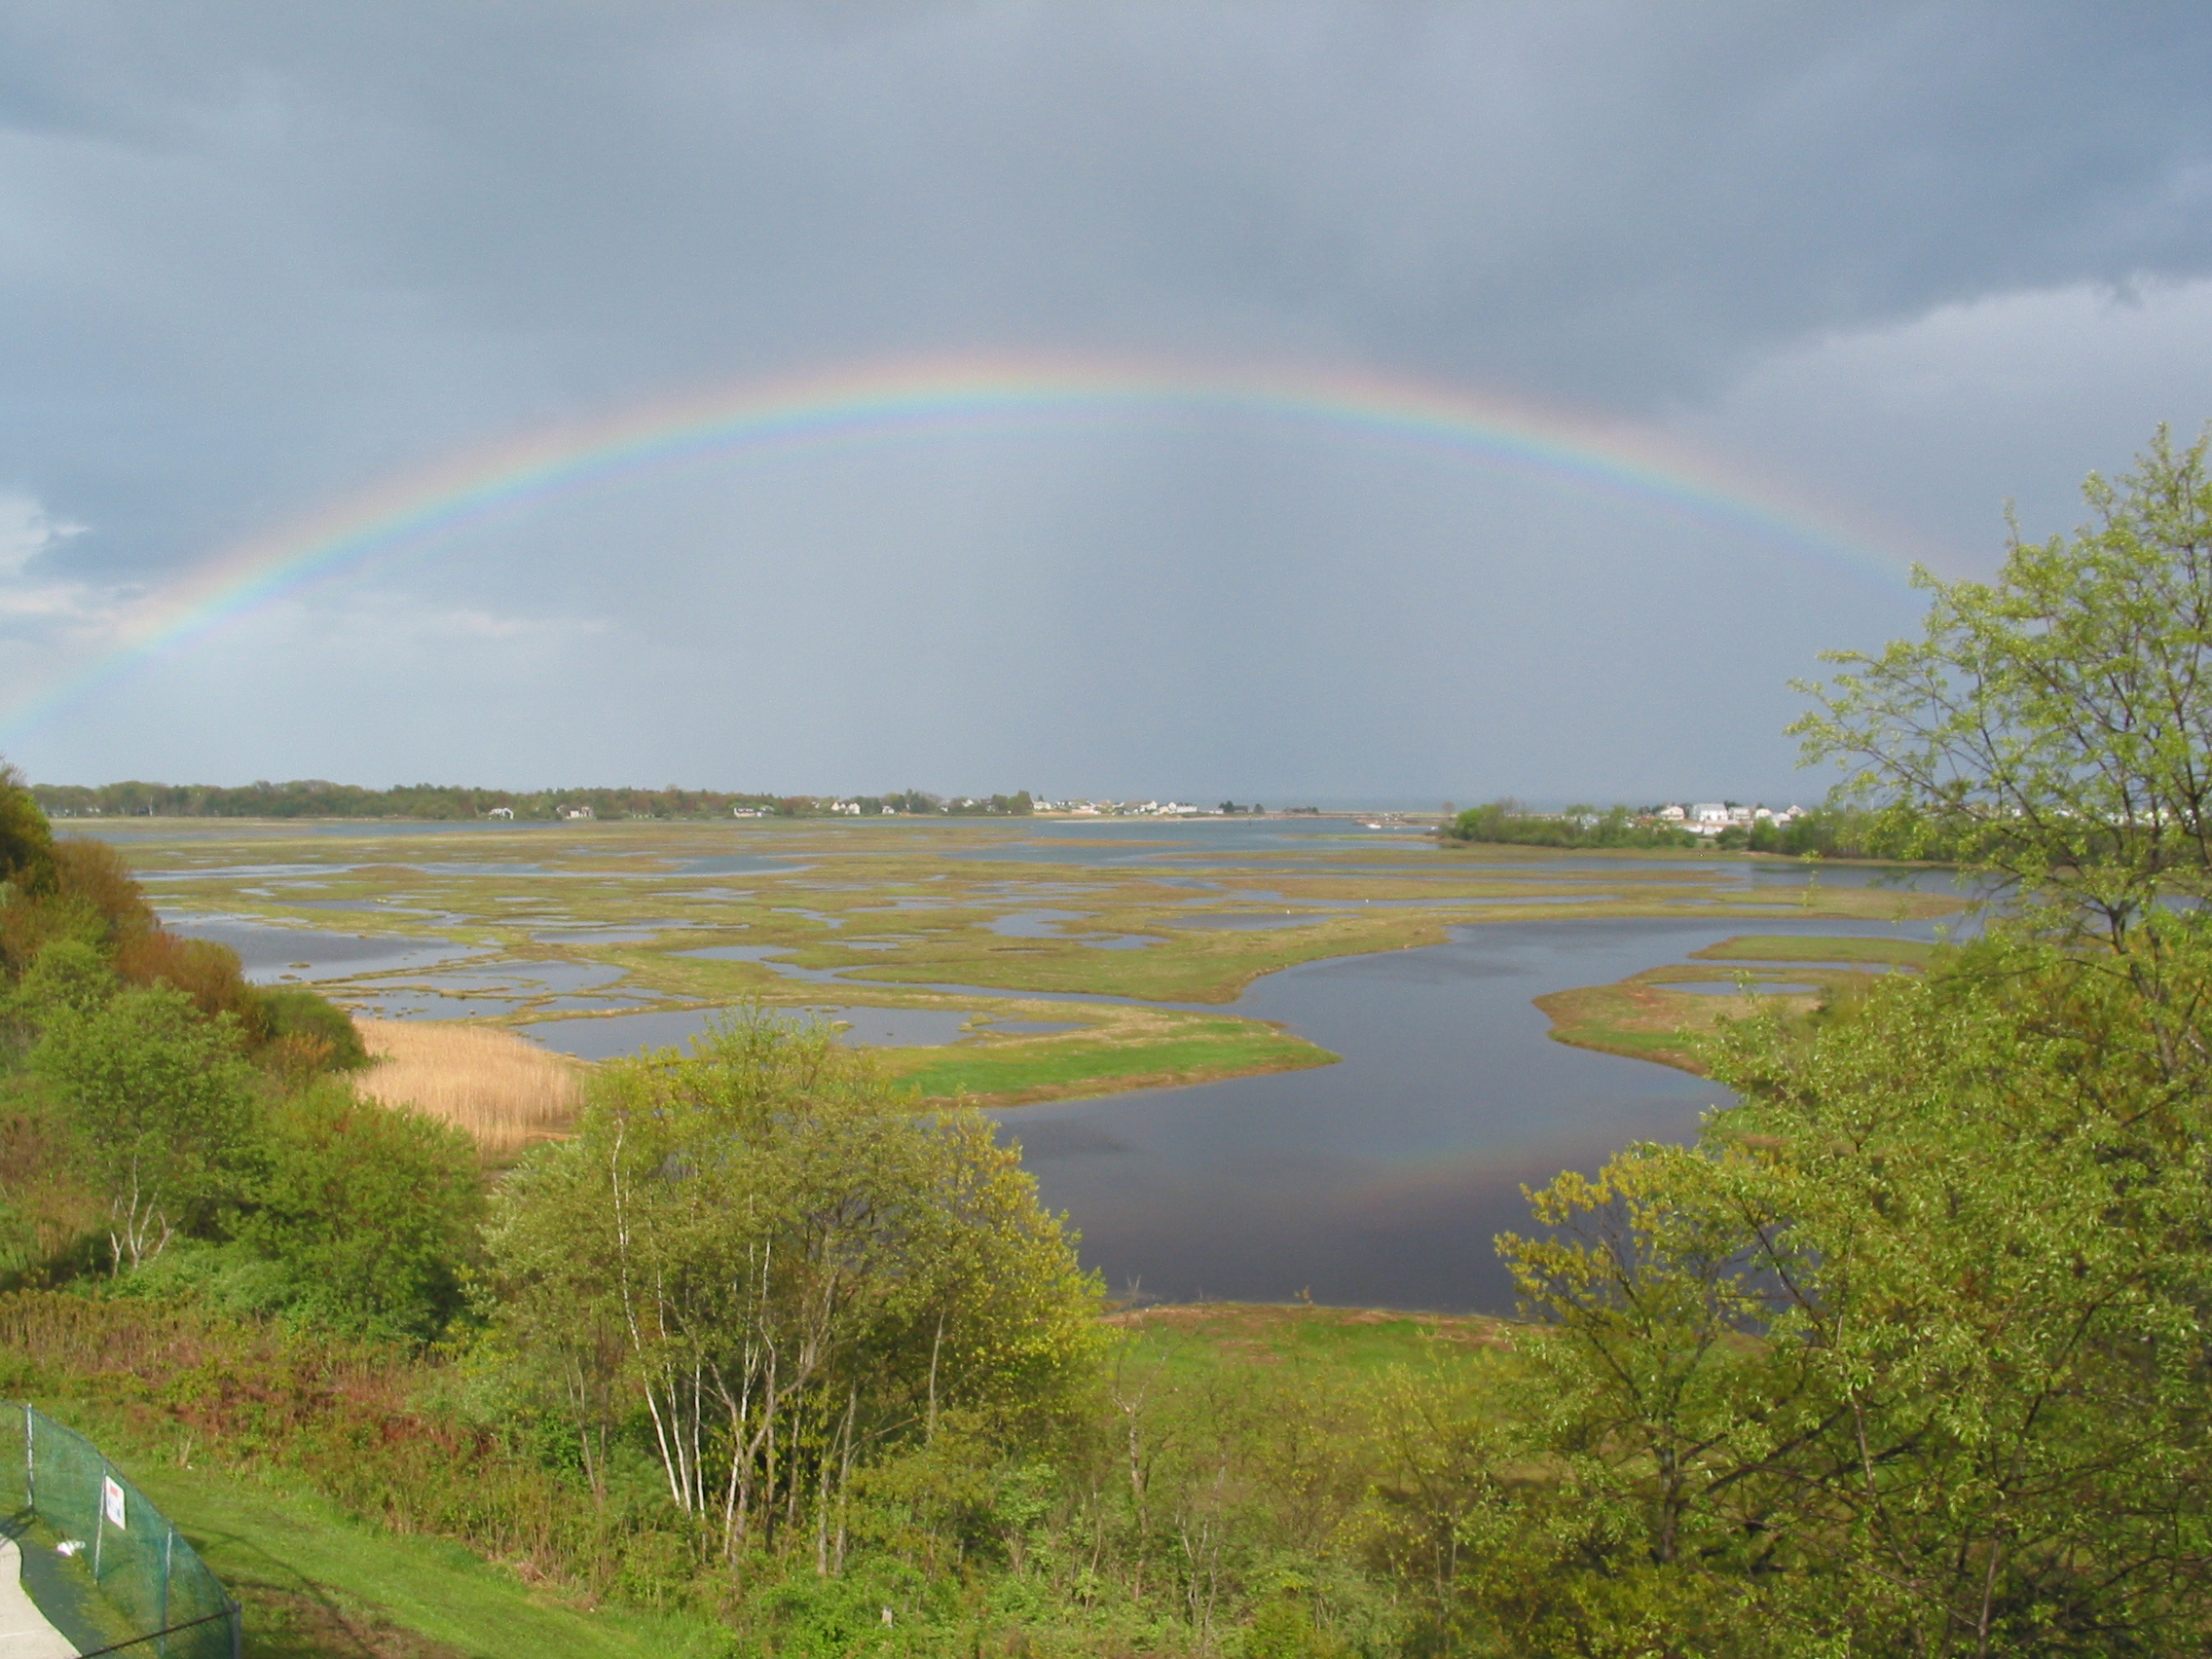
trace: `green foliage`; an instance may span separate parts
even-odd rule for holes
[[[61,1005],[49,1009],[40,1038],[29,1053],[29,1069],[53,1095],[79,1149],[78,1158],[108,1205],[111,1266],[137,1265],[159,1252],[179,1230],[204,1229],[240,1192],[255,1145],[251,1069],[242,1057],[235,1024],[203,1018],[184,993],[159,986],[125,992],[87,1010]]]
[[[55,1008],[87,1013],[120,986],[165,986],[184,994],[207,1017],[231,1016],[240,1040],[276,1074],[299,1082],[327,1070],[352,1070],[367,1063],[367,1054],[349,1016],[305,986],[257,989],[246,982],[237,952],[217,942],[182,938],[163,929],[120,854],[106,841],[69,836],[51,844],[47,877],[37,892],[18,892],[0,882],[0,966],[18,981],[13,991],[0,991],[0,1039],[25,1044]]]
[[[1467,843],[1495,843],[1566,848],[1688,848],[1700,845],[1699,838],[1673,825],[1639,821],[1626,806],[1617,805],[1601,813],[1596,807],[1574,805],[1556,815],[1530,813],[1514,800],[1502,799],[1462,811],[1442,830],[1443,839]]]
[[[269,1103],[251,1167],[221,1241],[181,1241],[148,1259],[115,1286],[119,1294],[164,1302],[191,1302],[233,1316],[276,1316],[289,1324],[344,1335],[423,1341],[441,1335],[463,1306],[461,1276],[472,1259],[483,1198],[474,1145],[462,1131],[417,1114],[357,1098],[341,1083],[323,1079]]]
[[[34,895],[48,891],[54,879],[52,835],[44,813],[16,768],[0,760],[0,889],[12,889],[16,894]]]
[[[460,1273],[469,1258],[482,1203],[476,1152],[465,1132],[419,1114],[357,1098],[344,1085],[326,1080],[280,1099],[268,1110],[259,1179],[233,1231],[241,1243],[282,1270],[282,1308],[333,1330],[422,1339],[436,1335],[461,1305]]]
[[[1739,844],[1750,851],[1797,857],[1879,860],[1912,856],[1913,847],[1896,835],[1888,835],[1874,814],[1862,810],[1834,806],[1807,810],[1794,816],[1788,824],[1778,828],[1770,821],[1757,821],[1737,835],[1726,831],[1718,840],[1725,845]],[[1934,856],[1936,850],[1923,843],[1918,849],[1920,857]]]
[[[725,1557],[807,1545],[824,1570],[844,1558],[852,1473],[892,1447],[934,1436],[943,1412],[972,1412],[1008,1433],[1034,1432],[1062,1414],[1090,1348],[1095,1290],[1013,1155],[972,1112],[919,1117],[826,1032],[758,1017],[715,1029],[685,1058],[669,1051],[604,1071],[572,1139],[537,1152],[501,1186],[490,1239],[506,1339],[551,1374],[585,1448],[604,1447],[611,1419],[635,1404],[646,1413],[672,1502],[713,1534]]]
[[[2162,426],[2135,470],[2112,484],[2092,473],[2083,489],[2095,522],[2073,535],[2035,545],[2014,537],[1996,582],[1945,582],[1919,571],[1914,581],[1934,596],[1922,639],[1894,642],[1878,654],[1827,652],[1842,669],[1828,684],[1799,683],[1820,706],[1793,725],[1808,762],[1839,761],[1848,767],[1838,798],[1878,810],[1884,834],[1918,855],[1949,858],[2005,879],[2033,900],[2053,900],[2117,942],[2164,897],[2212,895],[2212,783],[2204,764],[2212,739],[2212,481],[2205,438],[2177,452]]]
[[[369,1064],[369,1056],[350,1015],[317,993],[302,986],[255,987],[252,1000],[254,1019],[263,1043],[281,1051],[289,1059],[292,1071],[354,1071]]]
[[[115,993],[120,983],[109,961],[92,945],[81,940],[64,938],[46,943],[11,994],[11,1011],[14,1016],[36,1028],[57,1012],[88,1015],[105,1004]]]
[[[1728,829],[1710,838],[1619,805],[1604,810],[1588,805],[1569,805],[1558,814],[1532,813],[1509,798],[1458,812],[1439,832],[1446,842],[1526,845],[1566,849],[1691,849],[1745,850],[1789,856],[1868,859],[1941,856],[1924,837],[1916,842],[1871,812],[1840,806],[1805,811],[1781,828],[1766,820]]]
[[[539,1588],[432,1533],[383,1527],[361,1512],[319,1496],[297,1478],[272,1477],[266,1469],[233,1472],[200,1456],[186,1461],[174,1433],[132,1429],[109,1411],[78,1417],[112,1455],[130,1461],[134,1477],[187,1534],[200,1542],[205,1561],[244,1607],[244,1659],[443,1659],[458,1653],[483,1659],[734,1659],[729,1633],[710,1614],[658,1615],[630,1604],[588,1606],[551,1599]]]
[[[541,1435],[496,1349],[452,1365],[439,1349],[339,1340],[298,1322],[221,1316],[210,1291],[252,1292],[243,1254],[180,1244],[124,1288],[190,1268],[191,1299],[41,1294],[0,1297],[0,1387],[50,1397],[58,1389],[129,1422],[164,1465],[268,1470],[398,1534],[440,1533],[521,1570],[530,1581],[624,1606],[715,1611],[729,1624],[731,1652],[1039,1653],[1382,1653],[1398,1648],[1403,1594],[1387,1572],[1365,1570],[1366,1493],[1395,1396],[1371,1393],[1368,1366],[1337,1364],[1340,1351],[1372,1360],[1404,1351],[1406,1331],[1373,1354],[1364,1345],[1381,1328],[1331,1311],[1255,1310],[1219,1344],[1149,1331],[1127,1339],[1076,1395],[1076,1421],[1044,1437],[1010,1436],[996,1413],[945,1409],[935,1436],[908,1435],[854,1475],[845,1562],[820,1573],[805,1525],[788,1556],[756,1551],[724,1567],[670,1499],[645,1412],[620,1419],[596,1493],[574,1455],[571,1424]],[[1442,1353],[1417,1364],[1421,1384],[1466,1396],[1460,1363]],[[273,1567],[304,1566],[276,1538]]]
[[[1716,1117],[1701,1148],[1634,1148],[1593,1180],[1566,1174],[1535,1198],[1547,1235],[1501,1241],[1525,1293],[1551,1332],[1532,1346],[1523,1437],[1506,1452],[1536,1478],[1480,1493],[1479,1523],[1534,1556],[1463,1591],[1494,1643],[1521,1652],[1812,1652],[1851,1636],[1873,1651],[2081,1653],[2196,1651],[2212,1634],[2212,1437],[2202,1406],[2204,1239],[2211,1223],[2201,1069],[2171,1070],[2129,978],[2027,940],[1995,939],[1927,980],[1894,976],[1848,1014],[1801,1034],[1771,1017],[1731,1026],[1712,1063],[1745,1103]],[[2164,948],[2196,987],[2212,989],[2212,936],[2176,922]]]

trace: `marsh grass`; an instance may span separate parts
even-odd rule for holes
[[[533,1144],[566,1133],[581,1101],[580,1063],[539,1048],[509,1031],[449,1022],[355,1019],[373,1062],[359,1077],[359,1092],[389,1104],[411,1106],[465,1129],[489,1158],[512,1157]]]
[[[1700,1042],[1730,1020],[1743,1017],[1752,1010],[1750,998],[1693,994],[1677,988],[1687,982],[1721,983],[1750,977],[1756,987],[1761,977],[1745,968],[1698,969],[1684,966],[1649,970],[1612,984],[1570,989],[1536,997],[1533,1004],[1553,1021],[1551,1039],[1565,1044],[1657,1062],[1701,1076],[1708,1072]],[[1874,984],[1872,975],[1846,969],[1808,967],[1792,971],[1791,979],[1811,981],[1822,988],[1812,993],[1764,993],[1757,998],[1760,1009],[1799,1017],[1813,1014],[1825,999],[1858,994]]]
[[[983,1045],[898,1051],[884,1055],[894,1077],[928,1100],[965,1096],[976,1105],[1003,1106],[1213,1081],[1331,1064],[1340,1056],[1272,1024],[1248,1019],[1141,1011],[1101,1029],[1048,1038],[1002,1040]]]
[[[303,827],[131,844],[129,856],[160,892],[169,875],[192,876],[171,900],[271,923],[473,946],[478,976],[551,962],[616,969],[629,995],[689,1005],[809,1005],[831,999],[1035,1016],[1039,992],[1128,1000],[1083,1006],[1084,1030],[1032,1039],[1015,1034],[884,1054],[886,1066],[923,1096],[1007,1105],[1188,1084],[1328,1063],[1328,1051],[1227,1010],[1258,978],[1306,962],[1440,944],[1458,927],[1560,918],[1741,918],[1748,932],[1771,915],[1888,923],[1958,912],[1959,897],[1825,883],[1795,893],[1742,888],[1743,858],[1705,850],[1604,856],[1516,847],[1448,848],[1341,843],[1254,854],[1201,849],[1135,866],[1072,866],[1024,858],[1035,830],[1019,821],[838,825],[805,822],[593,824],[577,830],[322,836]],[[507,1071],[489,1056],[440,1058],[413,1077],[414,1049],[372,1073],[366,1091],[412,1102],[469,1127],[496,1161],[565,1124],[572,1090],[539,1086],[554,1059],[482,1027],[420,1026],[425,1042],[449,1035],[534,1062],[536,1077],[517,1088],[475,1079]],[[1674,1028],[1715,1018],[1728,999],[1620,991],[1563,1039],[1677,1065],[1689,1056]],[[1177,926],[1204,913],[1291,908],[1311,903],[1337,911],[1295,928],[1245,931]],[[1885,962],[1908,940],[1824,943],[1817,959],[1751,940],[1751,959]],[[261,884],[271,862],[318,868],[312,900],[286,900]],[[414,981],[411,972],[317,981],[343,1005]],[[1055,933],[1002,934],[994,923],[1030,907],[1072,915]],[[767,949],[775,964],[684,954],[730,941]],[[1085,940],[1113,933],[1156,940],[1143,949],[1094,949]],[[552,1012],[554,998],[524,999],[516,1017]],[[734,854],[748,866],[717,872],[711,863]]]
[[[1863,938],[1813,935],[1740,936],[1689,953],[1693,959],[1738,961],[1869,963],[1923,969],[1936,959],[1941,946],[1906,939]]]

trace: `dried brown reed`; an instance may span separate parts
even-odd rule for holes
[[[580,1063],[540,1048],[506,1030],[448,1022],[359,1019],[355,1022],[373,1061],[357,1082],[358,1092],[390,1104],[411,1106],[468,1131],[487,1156],[512,1155],[533,1144],[567,1132],[581,1098]]]

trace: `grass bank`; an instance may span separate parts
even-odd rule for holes
[[[1932,962],[1940,946],[1899,939],[1742,935],[1691,953],[1691,962],[1649,969],[1611,984],[1573,988],[1534,999],[1552,1022],[1551,1038],[1565,1044],[1655,1062],[1704,1076],[1698,1039],[1751,1011],[1751,997],[1684,991],[1681,985],[1748,982],[1761,1006],[1806,1015],[1832,998],[1865,989],[1879,969],[1915,970]],[[1781,994],[1759,990],[1760,985],[1811,984],[1812,991]]]
[[[628,1607],[596,1608],[531,1584],[454,1540],[378,1530],[303,1486],[276,1475],[183,1465],[130,1440],[120,1421],[79,1410],[77,1426],[122,1450],[132,1477],[177,1525],[244,1607],[244,1659],[718,1659],[728,1651],[728,1633],[713,1621]]]
[[[1131,1010],[1131,1017],[1084,1032],[1035,1039],[1001,1039],[982,1046],[890,1051],[892,1074],[931,1100],[965,1094],[975,1105],[1001,1106],[1095,1095],[1147,1088],[1172,1087],[1332,1064],[1339,1056],[1270,1023],[1233,1017],[1181,1014],[1165,1017]]]

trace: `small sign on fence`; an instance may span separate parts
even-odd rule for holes
[[[102,1498],[104,1513],[108,1524],[119,1530],[127,1530],[126,1511],[126,1495],[124,1488],[110,1476],[102,1475]]]

